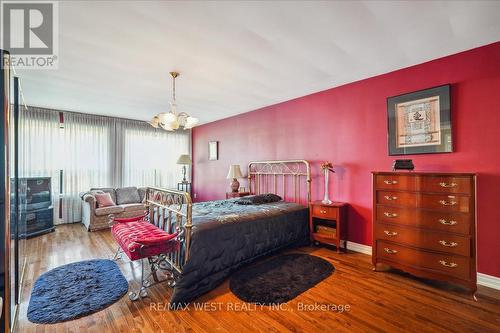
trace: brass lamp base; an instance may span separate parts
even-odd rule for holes
[[[239,183],[237,179],[235,178],[233,178],[231,183],[230,184],[230,185],[232,192],[237,193],[239,189],[240,184]]]

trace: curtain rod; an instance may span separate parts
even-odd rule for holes
[[[25,103],[26,108],[30,108],[31,107],[45,110],[49,112],[59,112],[57,113],[63,112],[84,115],[89,116],[94,116],[98,117],[114,119],[123,120],[139,123],[150,126],[153,130],[157,131],[158,129],[154,128],[146,121],[128,118],[118,117],[108,116],[104,115],[94,114],[87,113],[75,111],[69,111],[65,110],[53,109],[31,105],[26,105]],[[181,130],[177,130],[176,132],[189,132],[192,130],[190,129],[185,129]],[[169,131],[164,131],[168,133],[174,133]]]
[[[89,113],[85,113],[80,111],[72,111],[57,109],[53,109],[45,107],[42,107],[34,105],[25,105],[29,108],[30,107],[42,109],[51,112],[64,112],[78,114],[96,116],[106,118],[118,119],[125,120],[148,123],[147,122],[147,121],[129,118],[119,117],[110,116],[98,114]]]

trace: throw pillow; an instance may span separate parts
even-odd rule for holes
[[[256,205],[260,204],[277,202],[282,200],[283,199],[279,196],[271,193],[267,193],[269,194],[254,195],[241,198],[236,201],[237,204],[246,205]]]
[[[110,193],[100,193],[102,194],[97,193],[93,195],[95,196],[97,203],[97,207],[100,208],[104,207],[115,206],[115,204],[111,197]]]

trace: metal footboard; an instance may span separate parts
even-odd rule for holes
[[[192,223],[192,201],[189,193],[179,191],[153,187],[147,187],[145,197],[146,208],[149,218],[149,222],[169,233],[178,233],[178,240],[180,244],[178,251],[171,252],[165,255],[164,259],[170,266],[173,270],[180,274],[184,265],[189,257]]]

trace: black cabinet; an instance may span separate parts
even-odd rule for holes
[[[31,237],[45,233],[50,232],[54,230],[53,215],[53,210],[52,206],[50,207],[26,212],[26,237]]]
[[[52,200],[51,189],[51,177],[33,177],[31,178],[20,178],[19,183],[21,188],[22,198],[24,193],[26,197],[21,200],[26,203],[21,210],[21,217],[25,217],[26,222],[25,225],[25,237],[31,237],[53,231],[54,229]]]

